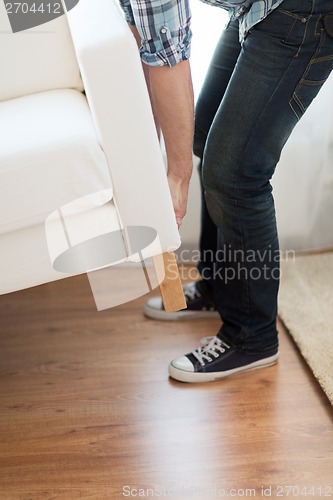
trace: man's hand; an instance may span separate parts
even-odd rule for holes
[[[173,203],[177,225],[178,225],[178,229],[181,227],[182,221],[186,213],[187,201],[188,195],[188,191],[190,178],[185,178],[185,179],[168,174],[168,181]]]

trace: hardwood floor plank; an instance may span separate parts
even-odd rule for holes
[[[182,500],[189,498],[208,500],[221,497],[222,490],[238,490],[254,489],[257,498],[263,498],[262,487],[272,487],[271,498],[277,498],[277,486],[307,487],[310,499],[333,495],[333,412],[328,400],[287,334],[279,324],[281,358],[277,365],[261,370],[244,373],[216,383],[192,385],[168,380],[167,367],[171,359],[196,347],[200,338],[218,332],[218,320],[203,320],[166,323],[145,319],[142,314],[143,298],[113,309],[97,312],[86,276],[82,276],[0,297],[1,386],[0,395],[0,500],[34,500],[119,499],[132,490],[164,492],[164,497]],[[309,494],[311,486],[315,486],[314,495]]]

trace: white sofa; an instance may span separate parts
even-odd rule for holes
[[[0,71],[0,293],[3,294],[124,261],[135,261],[178,248],[180,243],[162,158],[135,41],[115,0],[99,0],[98,5],[90,0],[80,0],[75,7],[64,15],[38,27],[12,34],[4,2],[0,2]]]

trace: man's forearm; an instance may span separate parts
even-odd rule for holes
[[[186,179],[191,176],[192,166],[192,151],[194,120],[193,92],[192,85],[189,62],[184,61],[171,68],[166,66],[149,68],[151,91],[155,109],[163,134],[166,148],[168,163],[168,174]]]
[[[167,151],[168,160],[172,160],[173,156],[177,157],[177,150],[181,145],[179,143],[179,137],[174,137],[177,133],[178,127],[175,126],[175,116],[178,115],[184,130],[183,147],[188,150],[187,152],[190,159],[192,158],[192,151],[194,112],[194,104],[192,82],[189,63],[188,61],[184,61],[172,68],[166,67],[153,67],[142,63],[144,73],[150,97],[157,130],[159,134],[159,127],[161,124]],[[141,43],[141,39],[137,29],[133,24],[129,26],[135,38],[139,49]],[[161,119],[164,123],[159,123]],[[182,157],[184,160],[184,153]]]
[[[192,170],[192,151],[194,120],[194,104],[192,83],[189,62],[183,61],[172,67],[150,67],[149,72],[151,91],[155,111],[162,130],[166,148],[168,168],[168,178],[177,221],[179,227],[186,211],[188,188]]]
[[[189,61],[185,60],[172,67],[165,66],[159,67],[143,65],[144,72],[151,101],[157,131],[158,135],[161,126],[166,147],[168,170],[168,179],[177,221],[179,227],[186,211],[188,188],[192,170],[192,148],[194,128],[194,103],[192,82]],[[141,41],[140,36],[135,26],[131,25],[131,29],[140,48]]]

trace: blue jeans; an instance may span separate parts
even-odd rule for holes
[[[205,291],[212,295],[223,322],[218,337],[247,351],[266,351],[278,346],[276,322],[279,279],[279,248],[274,205],[270,181],[287,139],[333,69],[333,39],[328,28],[329,14],[333,14],[332,2],[325,0],[285,0],[282,4],[265,19],[251,29],[242,47],[238,40],[238,21],[231,22],[222,35],[215,52],[202,90],[197,103],[194,151],[201,160],[204,197],[202,211],[201,259],[198,267],[204,279]]]

